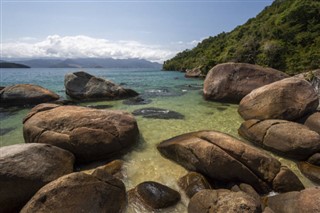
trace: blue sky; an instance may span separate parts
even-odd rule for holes
[[[194,47],[198,41],[209,36],[213,36],[223,31],[228,32],[238,25],[245,23],[249,18],[254,17],[265,7],[271,4],[271,0],[255,0],[185,1],[171,1],[167,0],[149,1],[78,1],[74,0],[44,1],[33,0],[28,1],[2,0],[2,35],[1,40],[3,57],[109,57],[120,58],[137,57],[160,62],[171,57],[176,53],[184,49]]]

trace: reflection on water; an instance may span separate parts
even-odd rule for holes
[[[188,200],[177,185],[177,179],[186,174],[187,172],[184,168],[162,157],[156,148],[157,144],[166,139],[188,132],[202,130],[217,130],[234,136],[239,138],[237,131],[242,121],[241,117],[237,114],[237,105],[231,104],[210,102],[204,101],[199,91],[199,85],[202,85],[202,81],[198,79],[187,79],[183,78],[183,74],[178,72],[143,71],[126,71],[94,70],[90,73],[106,77],[118,83],[123,82],[126,86],[136,90],[143,95],[148,94],[148,98],[152,99],[151,103],[144,105],[124,105],[121,100],[117,101],[110,101],[86,103],[80,105],[104,109],[120,109],[132,112],[135,110],[147,107],[155,107],[175,111],[184,115],[184,119],[170,119],[168,120],[144,118],[140,116],[136,116],[141,136],[140,144],[132,151],[123,157],[125,172],[124,182],[128,191],[143,181],[156,181],[179,191],[182,195],[182,200],[177,206],[157,212],[187,212],[187,208]],[[1,116],[1,129],[11,128],[14,129],[0,136],[1,147],[2,146],[24,142],[22,134],[22,120],[29,110],[28,108]],[[58,69],[58,73],[54,73],[52,78],[56,80],[55,84],[51,79],[46,82],[49,74],[54,72],[51,70],[46,70],[40,75],[37,69],[34,75],[40,76],[40,79],[30,78],[28,83],[36,83],[46,87],[48,85],[55,91],[63,91],[63,75],[69,70],[63,69]],[[289,160],[271,154],[295,172],[306,186],[312,186],[311,182],[302,176],[295,163]],[[8,76],[1,80],[1,85],[7,85],[14,82],[27,83],[19,78],[9,82]],[[128,212],[143,212],[139,207],[129,206]]]

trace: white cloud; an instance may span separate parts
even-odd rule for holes
[[[34,42],[30,42],[31,39],[26,39],[28,42],[21,40],[13,42],[2,43],[2,57],[7,58],[37,58],[48,57],[71,58],[93,57],[106,58],[112,57],[118,59],[131,58],[135,58],[148,59],[146,60],[161,62],[174,56],[176,52],[168,49],[164,49],[156,45],[149,45],[134,41],[111,41],[104,39],[99,39],[81,35],[77,36],[67,36],[51,35],[42,41]]]

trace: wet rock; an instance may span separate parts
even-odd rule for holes
[[[191,199],[188,206],[188,213],[208,213],[208,212],[212,213],[216,212],[218,213],[222,212],[235,213],[261,213],[261,203],[249,195],[243,192],[233,192],[229,190],[221,189],[219,190],[203,190],[194,195]]]
[[[273,181],[273,189],[276,191],[281,193],[293,191],[299,191],[304,189],[304,187],[300,180],[298,178],[291,170],[284,166],[282,166],[280,171],[277,175]]]
[[[240,184],[239,185],[239,186],[236,185],[230,190],[236,192],[241,191],[251,196],[257,200],[259,203],[260,201],[260,195],[256,192],[254,188],[248,184],[242,183]]]
[[[305,160],[313,154],[320,150],[320,135],[307,127],[303,125],[296,123],[288,121],[282,120],[267,120],[261,121],[252,119],[244,122],[240,127],[238,131],[239,135],[261,146],[266,149],[270,150],[285,156],[300,160]]]
[[[81,172],[77,173],[73,173],[62,177],[48,184],[39,190],[24,207],[20,213],[46,212],[56,213],[65,212],[102,212],[113,213],[122,212],[126,205],[126,193],[124,184],[119,180],[115,178],[111,175],[105,172],[99,170],[91,175],[86,174]]]
[[[69,152],[53,146],[41,144],[20,144],[2,147],[0,149],[0,207],[1,212],[6,213],[18,212],[33,195],[44,185],[60,177],[73,171],[74,156]]]
[[[86,107],[92,108],[95,109],[106,109],[114,107],[111,105],[87,105]]]
[[[124,161],[120,160],[115,160],[105,164],[107,165],[100,166],[97,168],[91,170],[85,171],[87,174],[91,174],[95,172],[97,170],[101,170],[108,173],[112,175],[116,178],[121,179],[123,178],[123,174],[122,173]]]
[[[277,213],[300,213],[302,212],[307,213],[311,213],[320,212],[320,188],[318,187],[314,187],[312,188],[308,188],[299,192],[289,192],[281,194],[276,195],[268,198],[267,202],[267,206]]]
[[[187,69],[185,73],[185,77],[188,78],[196,78],[205,77],[202,73],[200,68],[194,68],[192,69]]]
[[[110,81],[100,78],[94,76],[87,73],[83,71],[78,71],[80,72],[69,73],[65,75],[64,83],[66,90],[66,94],[72,98],[79,100],[111,100],[120,99],[137,96],[139,94],[133,90],[124,88]]]
[[[225,182],[240,182],[249,184],[255,188],[260,193],[266,193],[271,191],[270,185],[280,170],[280,162],[271,156],[228,135],[220,132],[212,131],[199,131],[185,134],[169,139],[160,143],[157,148],[163,156],[168,158],[178,163],[189,170],[198,172],[207,176],[215,180],[219,180]]]
[[[311,129],[312,130],[318,133],[319,135],[320,133],[320,112],[315,112],[317,113],[314,113],[307,118],[304,124],[305,125]]]
[[[148,181],[149,182],[144,182],[139,184],[133,189],[128,192],[129,199],[129,203],[132,203],[141,202],[141,204],[147,206],[147,208],[152,209],[160,209],[169,207],[176,204],[180,199],[180,194],[176,191],[166,186],[156,182]]]
[[[219,101],[239,103],[242,98],[248,94],[253,90],[260,87],[285,78],[289,76],[288,75],[277,70],[270,68],[264,68],[260,66],[256,65],[241,63],[223,63],[225,64],[220,64],[212,68],[208,73],[204,82],[203,94],[206,100],[210,100]]]
[[[41,104],[32,109],[24,119],[23,134],[26,143],[44,143],[51,144],[70,151],[74,154],[78,162],[88,162],[98,160],[107,159],[123,153],[138,141],[139,133],[138,127],[134,116],[124,111],[116,110],[100,110],[76,106],[63,106],[51,104]]]
[[[59,99],[59,96],[53,92],[49,90],[37,85],[25,84],[16,84],[18,85],[9,86],[5,87],[0,93],[0,105],[5,107],[12,106],[35,105],[40,103],[51,102]]]
[[[310,164],[306,162],[299,162],[298,165],[298,167],[303,174],[308,178],[314,182],[318,184],[320,184],[320,166],[315,166],[317,165]]]
[[[186,195],[190,198],[195,194],[200,191],[206,189],[211,189],[211,187],[210,185],[204,176],[199,173],[195,172],[189,172],[189,173],[182,177],[178,180],[178,185],[185,191]]]
[[[16,129],[12,127],[8,127],[10,128],[0,128],[0,136],[2,136]]]
[[[148,107],[150,108],[144,108],[133,111],[133,113],[131,114],[138,116],[140,115],[144,117],[145,118],[164,119],[184,119],[184,115],[181,114],[177,112],[165,109],[158,108],[152,107]]]
[[[136,96],[138,97],[134,97],[123,101],[122,103],[126,105],[144,105],[148,104],[152,102],[150,99],[146,99],[140,96]]]
[[[320,166],[320,153],[317,153],[313,155],[307,160],[308,162],[308,163],[318,166]]]
[[[304,80],[294,77],[290,77],[292,78],[287,78],[256,89],[242,99],[239,105],[238,111],[242,118],[246,120],[253,119],[265,120],[266,119],[273,119],[294,120],[300,118],[309,113],[314,112],[317,108],[319,104],[319,100],[317,95],[310,83]]]
[[[10,107],[8,108],[0,108],[0,119],[2,120],[6,119],[11,116],[13,116],[21,109],[17,107]]]

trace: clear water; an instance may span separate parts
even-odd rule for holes
[[[122,101],[109,101],[90,103],[84,103],[81,105],[111,105],[113,109],[121,109],[131,112],[137,109],[148,107],[157,107],[176,111],[184,115],[186,119],[180,120],[173,120],[149,119],[136,116],[141,135],[141,140],[138,147],[123,157],[125,164],[125,175],[124,182],[128,190],[134,187],[138,184],[144,181],[156,181],[162,183],[179,191],[183,194],[177,185],[177,179],[187,173],[185,169],[178,165],[162,157],[156,149],[156,145],[162,141],[177,135],[193,131],[204,130],[217,130],[238,137],[237,130],[243,121],[237,112],[237,105],[209,102],[203,100],[201,93],[201,88],[204,80],[199,79],[185,79],[183,73],[175,72],[165,72],[157,70],[136,69],[86,69],[86,71],[94,75],[106,78],[115,82],[125,84],[125,87],[131,88],[148,97],[152,100],[151,104],[130,106],[122,104]],[[65,73],[70,72],[79,71],[79,69],[0,69],[0,85],[3,86],[21,83],[28,83],[37,84],[52,90],[65,98],[64,86],[63,82]],[[0,142],[1,146],[20,143],[24,143],[22,132],[22,119],[28,113],[29,109],[24,109],[13,112],[13,114],[5,118],[1,119],[1,128],[16,128],[5,135],[0,136]],[[293,170],[307,187],[313,185],[310,181],[303,177],[297,168],[295,163],[289,160],[273,155],[279,160]],[[180,203],[174,207],[165,210],[162,212],[186,212],[188,200],[184,194]],[[140,206],[129,206],[128,212],[143,212]]]

